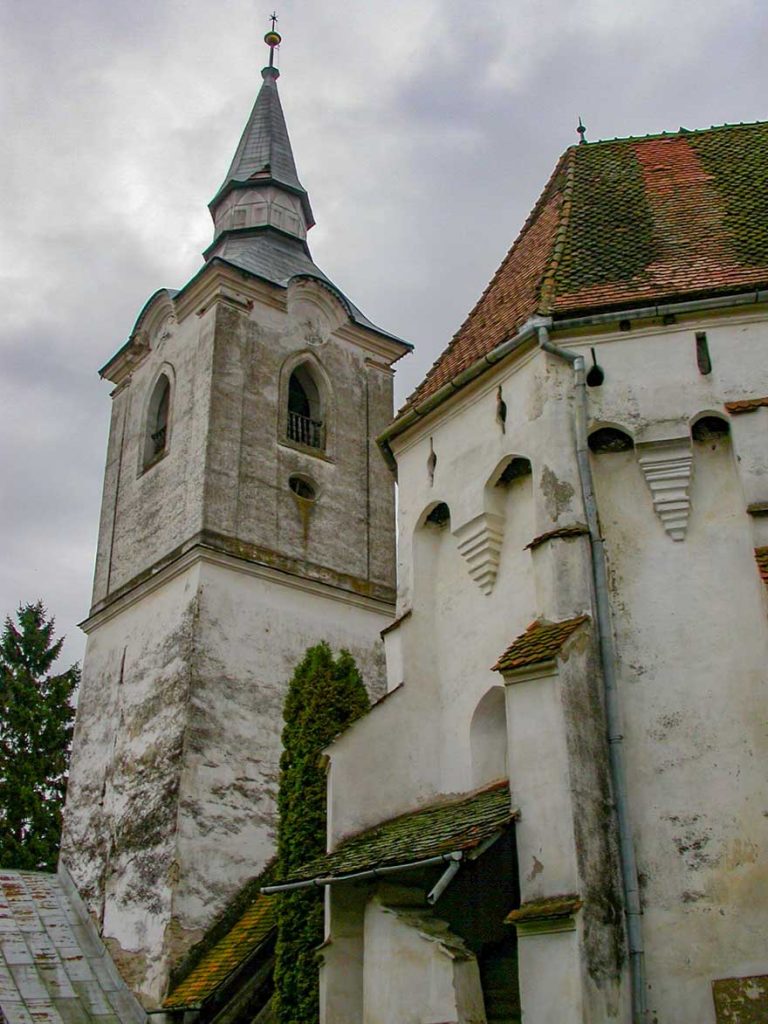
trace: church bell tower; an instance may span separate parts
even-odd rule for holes
[[[271,56],[255,103],[225,179],[210,205],[215,234],[201,270],[179,291],[160,289],[147,302],[127,341],[100,373],[114,385],[92,608],[83,628],[88,634],[61,853],[127,981],[150,1008],[163,998],[169,971],[243,882],[261,869],[274,852],[276,792],[284,687],[307,647],[322,640],[351,651],[374,695],[383,687],[383,656],[378,632],[393,618],[395,579],[393,482],[374,442],[392,415],[392,365],[410,346],[373,325],[313,262],[305,238],[314,221],[309,198],[298,177],[278,93],[274,51],[281,38],[274,30],[265,36]]]

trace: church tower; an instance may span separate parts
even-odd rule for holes
[[[225,179],[210,205],[215,235],[202,268],[180,291],[161,289],[148,300],[128,340],[100,373],[114,385],[92,608],[83,628],[88,634],[61,853],[129,985],[152,1007],[163,997],[169,971],[241,884],[264,866],[274,851],[275,806],[284,687],[307,646],[322,640],[351,651],[374,695],[384,683],[380,632],[392,619],[395,593],[394,493],[392,479],[374,443],[392,415],[392,365],[410,346],[373,325],[314,264],[305,239],[314,222],[308,195],[299,180],[280,103],[273,57],[279,34],[267,33],[270,57],[256,101]]]

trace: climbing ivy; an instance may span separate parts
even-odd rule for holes
[[[324,852],[326,839],[326,776],[320,761],[320,752],[334,737],[369,708],[369,699],[353,658],[344,650],[335,660],[327,642],[308,649],[290,681],[284,708],[283,748],[278,798],[278,875],[282,876]],[[319,1018],[318,965],[316,949],[323,939],[323,899],[321,890],[306,889],[282,893],[278,908],[278,931],[275,972],[276,1004],[280,1024],[315,1024]]]

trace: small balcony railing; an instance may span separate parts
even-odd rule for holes
[[[164,426],[151,434],[151,439],[153,447],[153,455],[158,455],[164,451],[166,442],[166,432],[167,428]]]
[[[288,414],[287,435],[290,440],[306,446],[323,450],[325,441],[324,436],[324,426],[322,422],[302,415],[289,410]]]

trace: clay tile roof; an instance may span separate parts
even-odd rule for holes
[[[737,415],[754,411],[762,407],[768,407],[768,396],[757,398],[733,401],[725,403],[726,410],[733,415]]]
[[[768,586],[768,547],[763,547],[755,549],[755,556],[761,577],[764,583]]]
[[[543,919],[570,916],[583,907],[583,902],[577,894],[567,894],[528,901],[510,912],[504,920],[508,923],[521,923]]]
[[[589,620],[589,616],[583,615],[557,623],[548,623],[538,620],[530,624],[527,629],[501,656],[493,667],[495,671],[509,671],[552,661],[559,653],[569,638],[581,624]]]
[[[768,279],[768,121],[640,138],[619,139],[574,146],[566,151],[513,246],[467,319],[405,406],[422,401],[511,336],[533,315],[569,316],[765,287]]]
[[[228,932],[206,952],[190,972],[171,992],[162,1004],[164,1009],[174,1010],[199,1008],[229,976],[255,952],[271,934],[276,924],[276,897],[258,895]]]
[[[288,875],[284,881],[301,881],[321,877],[339,877],[373,868],[414,862],[453,852],[473,849],[509,824],[517,815],[511,808],[509,789],[507,783],[499,783],[469,797],[428,807],[390,820],[343,841],[335,851],[312,861]]]

